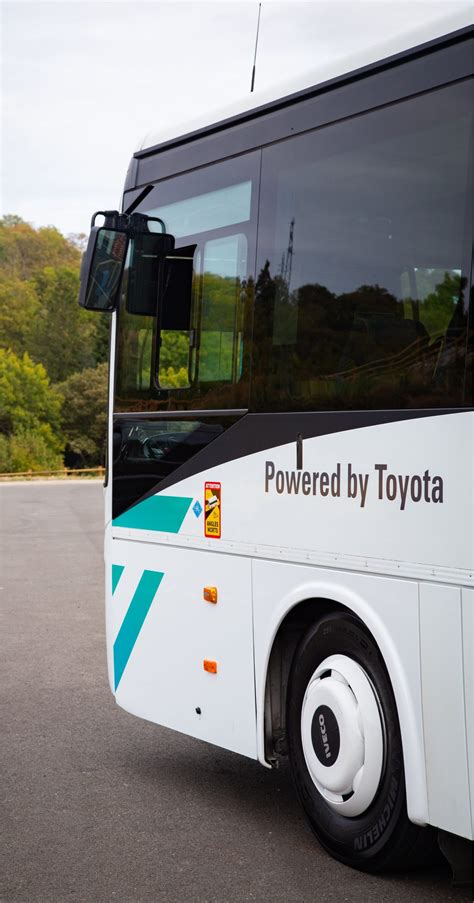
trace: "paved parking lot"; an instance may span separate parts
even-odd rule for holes
[[[287,769],[268,771],[255,762],[136,719],[115,706],[106,681],[103,605],[102,489],[99,483],[11,484],[0,486],[2,577],[3,597],[1,623],[2,651],[0,676],[2,801],[0,807],[0,900],[29,902],[66,901],[139,903],[146,901],[197,903],[314,903],[426,901],[444,903],[468,899],[466,892],[451,888],[448,870],[376,878],[355,872],[330,859],[318,845],[306,825],[292,789]]]

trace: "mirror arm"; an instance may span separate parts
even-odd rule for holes
[[[126,214],[121,214],[115,210],[101,210],[94,213],[91,220],[91,229],[95,227],[95,223],[97,216],[102,215],[105,219],[104,223],[102,227],[109,230],[127,232],[128,228],[129,218]]]
[[[157,222],[161,224],[162,228],[162,233],[166,235],[166,226],[163,220],[159,217],[152,217],[150,216],[146,218],[148,222]]]
[[[99,210],[94,213],[91,220],[91,229],[95,227],[95,222],[98,215],[104,216],[105,221],[102,228],[117,231],[125,232],[129,237],[133,238],[138,233],[149,233],[148,222],[156,222],[160,224],[162,229],[162,233],[166,234],[166,227],[164,221],[159,217],[153,217],[138,213],[120,213],[115,210]]]
[[[131,215],[142,202],[149,194],[153,189],[154,185],[147,185],[139,194],[132,203],[128,206],[124,212],[127,215]]]
[[[148,225],[149,222],[157,222],[161,225],[163,234],[167,233],[164,221],[160,218],[137,213],[133,213],[128,218],[129,221],[128,226],[128,231],[131,237],[134,237],[136,233],[145,233],[149,232]]]

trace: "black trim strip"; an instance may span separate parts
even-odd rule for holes
[[[249,412],[247,409],[226,409],[225,411],[213,409],[214,410],[199,410],[191,411],[187,410],[159,411],[121,412],[114,412],[114,421],[119,419],[132,420],[199,420],[210,417],[222,418],[224,415],[226,418],[235,417],[241,417]]]

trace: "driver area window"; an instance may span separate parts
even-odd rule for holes
[[[157,318],[129,314],[123,299],[119,315],[117,355],[116,411],[161,410],[238,409],[248,408],[255,263],[257,190],[260,150],[158,184],[139,211],[163,219],[167,232],[175,235],[175,249],[166,261],[185,257],[190,263],[189,280],[165,276],[167,295]]]

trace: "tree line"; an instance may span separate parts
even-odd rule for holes
[[[78,304],[79,268],[84,235],[65,237],[54,227],[34,228],[17,216],[7,216],[0,220],[0,472],[55,470],[64,467],[94,467],[104,462],[107,415],[107,368],[109,317],[84,311]]]

